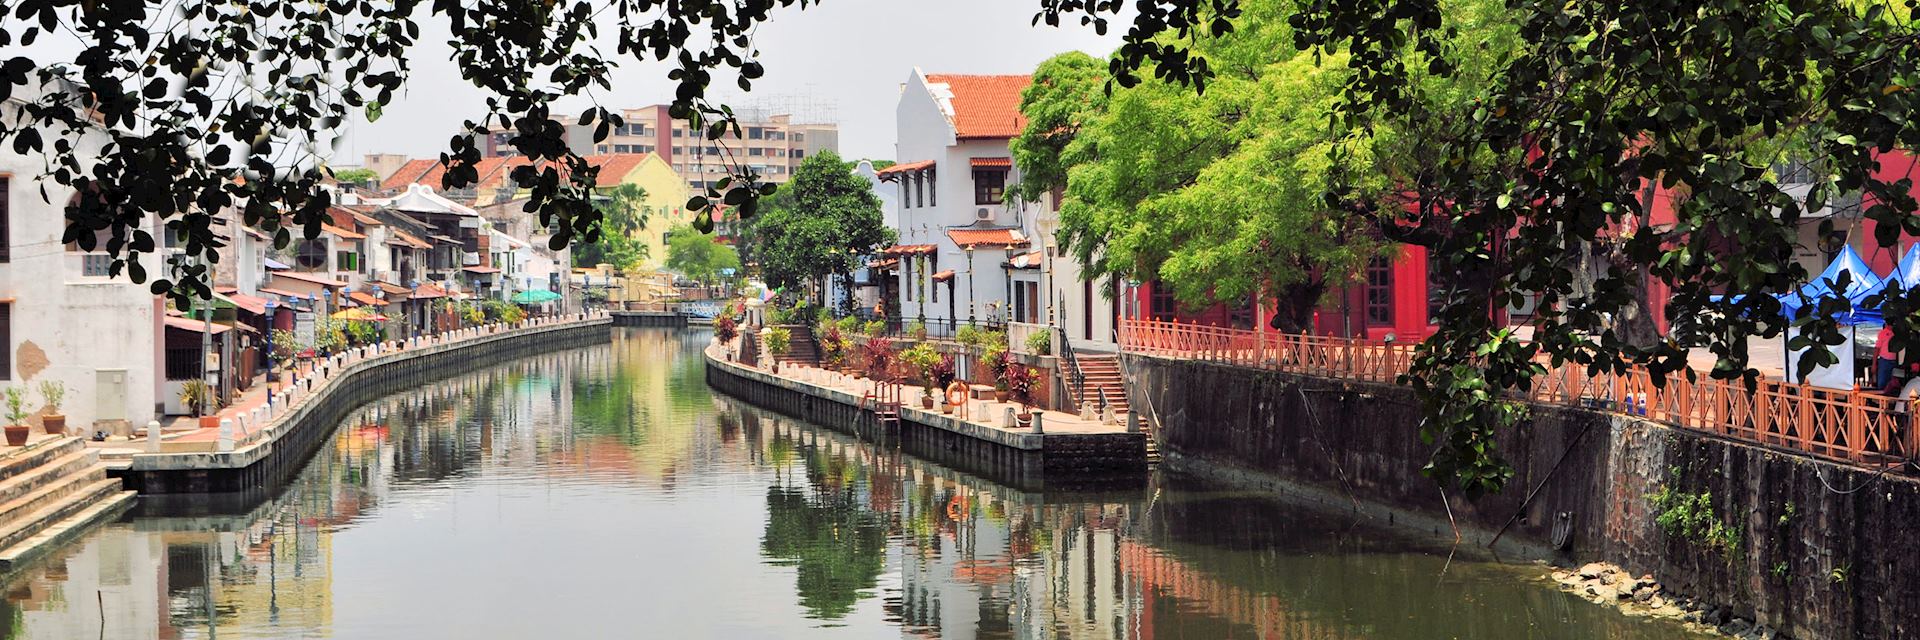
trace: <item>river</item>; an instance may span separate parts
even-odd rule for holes
[[[1539,565],[1501,563],[1352,516],[1320,513],[1256,494],[1162,473],[1130,488],[1024,492],[818,426],[783,418],[710,393],[702,378],[702,331],[620,330],[611,344],[552,353],[457,376],[372,402],[351,415],[292,483],[267,495],[238,498],[143,499],[129,514],[8,578],[0,638],[991,638],[1143,639],[1192,638],[1673,638],[1684,633],[1674,625],[1627,617],[1559,592],[1539,578]]]

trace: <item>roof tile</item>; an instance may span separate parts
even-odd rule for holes
[[[926,76],[928,83],[947,84],[952,94],[952,117],[956,136],[961,139],[1011,138],[1019,135],[1027,122],[1019,109],[1022,91],[1032,83],[1029,75],[966,75],[930,74]]]

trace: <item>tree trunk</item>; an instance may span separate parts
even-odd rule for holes
[[[1275,292],[1275,313],[1269,321],[1269,326],[1276,330],[1287,333],[1311,333],[1313,314],[1328,288],[1325,279],[1315,276],[1301,282],[1278,287]]]

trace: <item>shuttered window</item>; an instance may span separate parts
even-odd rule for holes
[[[11,336],[11,303],[0,303],[0,380],[11,380],[12,367],[11,358],[13,351]]]
[[[10,176],[0,175],[0,262],[10,262]]]

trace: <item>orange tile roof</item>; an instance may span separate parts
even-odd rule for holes
[[[975,157],[970,159],[970,166],[974,168],[1009,168],[1013,165],[1010,157]]]
[[[1019,135],[1027,122],[1019,110],[1022,91],[1032,83],[1030,75],[964,75],[930,74],[926,76],[928,83],[945,83],[952,93],[953,123],[956,135],[959,139],[1011,138]]]
[[[922,255],[934,253],[937,249],[937,245],[933,244],[914,244],[910,245],[897,245],[886,248],[881,252],[885,255]]]
[[[892,179],[902,174],[910,172],[934,167],[936,163],[933,159],[908,163],[901,163],[876,171],[876,176],[884,181]]]
[[[937,282],[944,282],[952,280],[955,274],[953,270],[944,270],[939,272],[938,272],[932,276],[932,281]]]
[[[1036,269],[1041,266],[1043,259],[1043,253],[1039,251],[1034,251],[1016,255],[1010,258],[1006,264],[1007,267],[1015,269]]]
[[[970,246],[1003,247],[1027,246],[1028,242],[1017,230],[1008,228],[1002,229],[950,229],[945,233],[957,245],[964,248]]]
[[[386,244],[395,245],[406,246],[417,249],[432,249],[431,244],[421,240],[406,232],[395,229],[393,231],[395,238],[388,240]]]
[[[322,223],[322,232],[332,234],[343,239],[356,240],[361,239],[365,239],[365,235],[351,231],[329,224]]]
[[[383,190],[396,191],[405,189],[408,184],[422,184],[443,191],[443,182],[447,166],[435,159],[415,159],[405,164],[382,184]],[[610,188],[622,184],[651,154],[622,153],[618,154],[600,154],[584,156],[588,163],[600,169],[596,177],[596,187]],[[507,158],[495,157],[481,159],[475,166],[477,178],[469,188],[478,189],[496,189],[506,186],[514,169],[534,163],[528,158],[517,156]]]
[[[376,285],[386,293],[390,295],[401,294],[410,294],[411,290],[403,286],[381,281],[373,281],[372,284]]]
[[[349,293],[349,298],[363,305],[372,306],[383,306],[385,302],[369,294],[362,292],[357,291]]]
[[[432,284],[421,284],[412,294],[412,299],[427,299],[445,297],[447,292],[443,289]]]

